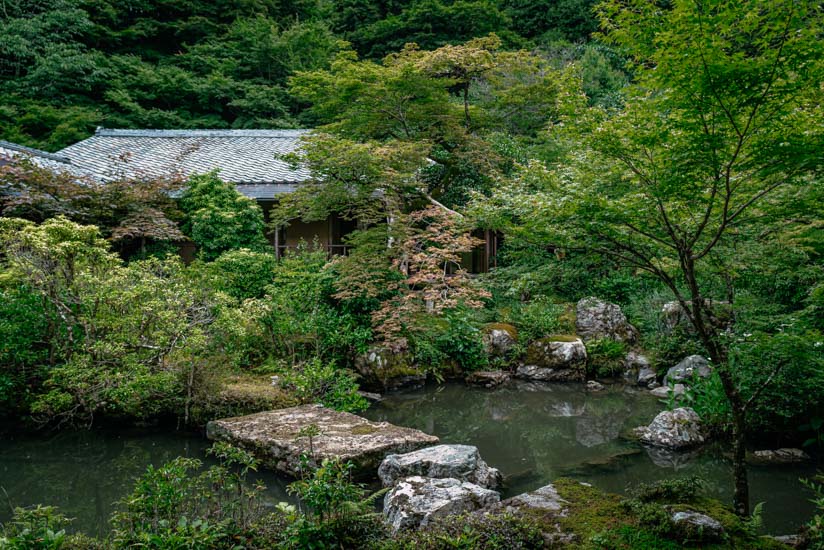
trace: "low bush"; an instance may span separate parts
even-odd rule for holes
[[[624,371],[624,360],[627,350],[627,346],[625,343],[616,341],[611,339],[599,339],[586,343],[587,357],[587,371],[589,376],[594,377],[607,377],[619,375]]]
[[[358,412],[364,410],[368,407],[368,401],[358,393],[359,386],[356,382],[355,377],[351,372],[337,367],[334,362],[324,362],[316,358],[284,371],[281,375],[281,386],[285,388],[300,401],[306,403],[319,403],[336,410],[351,412]]]

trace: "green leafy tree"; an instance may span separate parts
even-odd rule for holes
[[[766,365],[757,386],[744,385],[741,372],[730,359],[730,343],[736,329],[717,315],[711,303],[722,298],[736,307],[736,244],[744,240],[756,251],[760,245],[757,239],[745,239],[759,231],[757,223],[791,225],[810,216],[806,196],[816,188],[813,172],[820,168],[822,136],[820,10],[800,2],[768,3],[757,0],[737,3],[673,2],[666,11],[648,2],[606,2],[598,9],[607,39],[632,54],[638,82],[629,95],[625,110],[610,118],[599,112],[583,112],[563,128],[585,147],[569,150],[575,169],[551,171],[533,163],[513,186],[497,195],[501,212],[485,211],[492,218],[508,213],[529,220],[522,229],[555,245],[586,249],[615,259],[632,268],[652,275],[673,293],[713,363],[731,408],[736,512],[746,516],[749,508],[745,454],[747,412],[781,369],[781,365]]]
[[[225,251],[243,248],[247,248],[253,251],[261,251],[266,248],[267,242],[264,232],[265,225],[262,209],[254,201],[243,196],[237,192],[232,184],[220,180],[216,171],[208,174],[192,176],[180,199],[180,206],[186,216],[182,230],[194,241],[198,248],[198,253],[201,258],[208,261],[216,258]]]

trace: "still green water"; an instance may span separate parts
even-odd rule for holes
[[[166,431],[133,433],[92,430],[93,431],[62,432],[47,438],[22,437],[0,438],[0,523],[10,517],[12,507],[39,504],[58,506],[64,514],[74,519],[70,529],[93,535],[106,535],[109,530],[109,519],[115,508],[115,503],[130,493],[137,477],[144,473],[148,464],[158,466],[179,456],[198,458],[207,466],[216,462],[205,454],[210,444],[205,438]],[[289,481],[270,472],[259,472],[253,479],[261,479],[268,488],[265,494],[266,502],[274,506],[278,501],[293,500],[284,490]]]
[[[615,386],[602,393],[588,394],[578,385],[515,383],[493,390],[450,384],[390,395],[364,413],[368,418],[416,428],[439,436],[446,443],[466,443],[478,446],[484,459],[506,475],[505,496],[537,488],[562,475],[585,480],[605,490],[622,493],[637,483],[694,474],[708,480],[712,494],[727,501],[731,498],[731,469],[719,444],[691,454],[671,454],[643,447],[620,437],[631,428],[649,422],[663,405],[637,390]],[[135,480],[150,464],[159,465],[178,456],[195,457],[212,464],[205,452],[210,443],[203,438],[165,431],[132,433],[97,431],[63,432],[53,436],[0,438],[0,522],[9,518],[11,507],[38,504],[55,505],[75,520],[71,528],[95,535],[108,533],[108,521],[117,501],[129,494]],[[752,468],[750,474],[753,502],[763,502],[767,533],[790,533],[809,518],[813,508],[797,478],[812,476],[815,465]],[[266,500],[271,505],[290,499],[284,490],[289,481],[268,471],[257,476],[267,485]]]
[[[728,503],[732,498],[732,470],[721,443],[688,453],[674,453],[640,445],[622,437],[637,426],[648,424],[664,406],[646,393],[631,387],[609,386],[604,392],[588,393],[582,385],[548,384],[514,381],[502,387],[491,390],[452,384],[390,395],[364,413],[369,418],[415,428],[439,436],[444,443],[465,443],[477,446],[486,462],[503,473],[506,483],[504,497],[537,488],[563,476],[586,481],[604,490],[624,494],[637,483],[696,474],[706,480],[710,494]],[[815,465],[750,467],[751,496],[753,503],[764,502],[765,532],[777,534],[792,533],[812,516],[813,509],[809,494],[797,480],[814,475]]]

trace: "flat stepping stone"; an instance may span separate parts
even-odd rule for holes
[[[439,438],[414,429],[396,426],[386,422],[374,422],[350,413],[337,411],[318,405],[303,405],[295,407],[212,421],[207,424],[207,437],[212,440],[225,441],[250,452],[258,458],[263,466],[294,476],[299,476],[301,467],[301,455],[308,455],[310,466],[316,466],[324,459],[337,458],[354,463],[354,473],[361,477],[375,477],[379,465],[387,455],[405,453],[439,443]],[[314,431],[316,435],[309,436]]]

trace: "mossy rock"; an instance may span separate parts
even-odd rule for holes
[[[574,533],[577,539],[568,548],[590,549],[603,548],[642,548],[652,550],[674,550],[682,548],[723,549],[744,548],[756,550],[768,550],[787,549],[788,547],[768,537],[753,537],[745,530],[741,521],[728,506],[714,499],[697,498],[688,503],[671,504],[659,503],[648,503],[641,506],[632,506],[626,498],[605,492],[575,480],[563,478],[556,480],[553,484],[561,497],[568,502],[566,516],[554,519],[564,532]],[[661,522],[666,523],[672,512],[679,511],[693,511],[708,515],[721,523],[726,533],[726,539],[712,542],[677,540],[676,533],[662,532]]]
[[[540,339],[542,341],[570,342],[574,342],[580,339],[577,335],[573,334],[553,334],[555,335],[550,335]]]
[[[489,333],[495,330],[498,330],[506,332],[513,339],[517,341],[518,337],[518,331],[516,327],[510,324],[504,323],[497,322],[485,324],[482,328],[484,333]]]
[[[361,378],[361,386],[367,390],[381,392],[390,391],[406,387],[424,385],[426,378],[426,374],[414,364],[411,354],[403,352],[397,353],[385,348],[377,346],[370,349],[356,359],[354,366]]]

